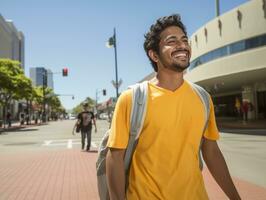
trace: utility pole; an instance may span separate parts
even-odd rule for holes
[[[118,85],[118,75],[117,60],[117,52],[116,37],[116,30],[114,27],[114,44],[115,58],[115,76],[116,80],[115,78],[116,90],[116,95],[117,99],[119,95],[118,88],[119,88]]]
[[[47,72],[45,68],[43,68],[43,73],[42,71],[43,79],[43,107],[42,118],[42,122],[46,122],[46,110],[45,106],[46,108],[46,104],[45,100],[46,102],[46,97],[45,97],[46,95],[45,90],[47,86]]]

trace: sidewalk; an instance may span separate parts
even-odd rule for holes
[[[68,150],[43,152],[39,152],[24,154],[14,154],[10,155],[4,154],[0,156],[0,200],[20,200],[24,199],[31,200],[83,200],[87,199],[92,200],[99,200],[97,189],[95,164],[97,155],[96,151],[89,152],[85,152],[75,149]],[[234,180],[243,200],[265,200],[266,194],[266,189],[239,179],[234,178]],[[207,191],[211,200],[223,200],[227,199],[212,178],[206,168],[203,173]]]
[[[49,123],[41,123],[35,124],[33,120],[31,123],[32,124],[27,125],[27,124],[22,125],[21,126],[19,122],[12,123],[11,127],[8,127],[6,124],[5,129],[3,127],[5,126],[0,127],[0,134],[4,132],[10,132],[26,128],[30,127],[34,127],[43,125],[47,125]]]

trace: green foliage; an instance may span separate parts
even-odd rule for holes
[[[33,90],[31,80],[25,76],[19,62],[8,59],[0,59],[0,104],[7,106],[11,99],[27,99],[32,96]]]
[[[89,104],[89,108],[91,109],[95,106],[95,102],[92,98],[88,97],[85,99],[85,100],[75,107],[73,108],[72,113],[77,114],[83,111],[83,103],[85,103],[85,102]]]
[[[19,62],[8,59],[0,59],[0,103],[4,108],[4,117],[5,115],[5,109],[9,104],[12,99],[18,100],[22,99],[26,99],[28,101],[35,101],[37,104],[42,105],[44,100],[51,108],[53,112],[65,113],[65,109],[62,106],[60,101],[58,97],[51,88],[33,87],[30,79],[25,76]]]

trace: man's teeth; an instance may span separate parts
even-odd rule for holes
[[[176,57],[186,57],[188,55],[184,53],[179,53],[173,56]]]

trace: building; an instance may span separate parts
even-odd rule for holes
[[[50,69],[46,69],[43,67],[37,67],[35,68],[30,68],[30,77],[32,81],[34,87],[35,86],[43,86],[43,84],[46,85],[52,89],[54,89],[53,78],[53,74],[51,70]]]
[[[185,73],[185,79],[198,84],[205,88],[211,95],[214,103],[215,111],[217,117],[236,117],[241,114],[237,111],[236,107],[248,103],[249,106],[248,119],[266,119],[266,0],[252,0],[237,7],[222,15],[218,16],[198,29],[190,38],[190,42],[192,50],[191,62],[189,68]],[[151,80],[155,75],[154,71],[142,80]]]
[[[0,58],[5,58],[19,61],[24,72],[25,67],[24,48],[24,36],[22,32],[17,30],[12,21],[4,19],[2,15],[0,13]],[[17,102],[18,101],[12,100],[9,109],[12,115],[12,118],[18,118],[18,114],[21,106],[19,105],[22,105]],[[3,115],[3,111],[1,107],[0,108],[0,119],[1,119]]]
[[[237,113],[236,106],[245,103],[249,104],[249,108],[248,118],[253,119],[266,118],[266,4],[265,0],[252,0],[220,16],[218,16],[203,26],[193,34],[190,39],[192,50],[191,64],[185,76],[185,78],[202,86],[212,95],[214,103],[216,115],[222,117],[236,117]]]
[[[6,20],[0,15],[0,58],[8,58],[14,60],[16,60],[20,62],[23,69],[25,69],[24,54],[24,36],[22,32],[17,30],[17,28],[16,28],[11,20]]]

